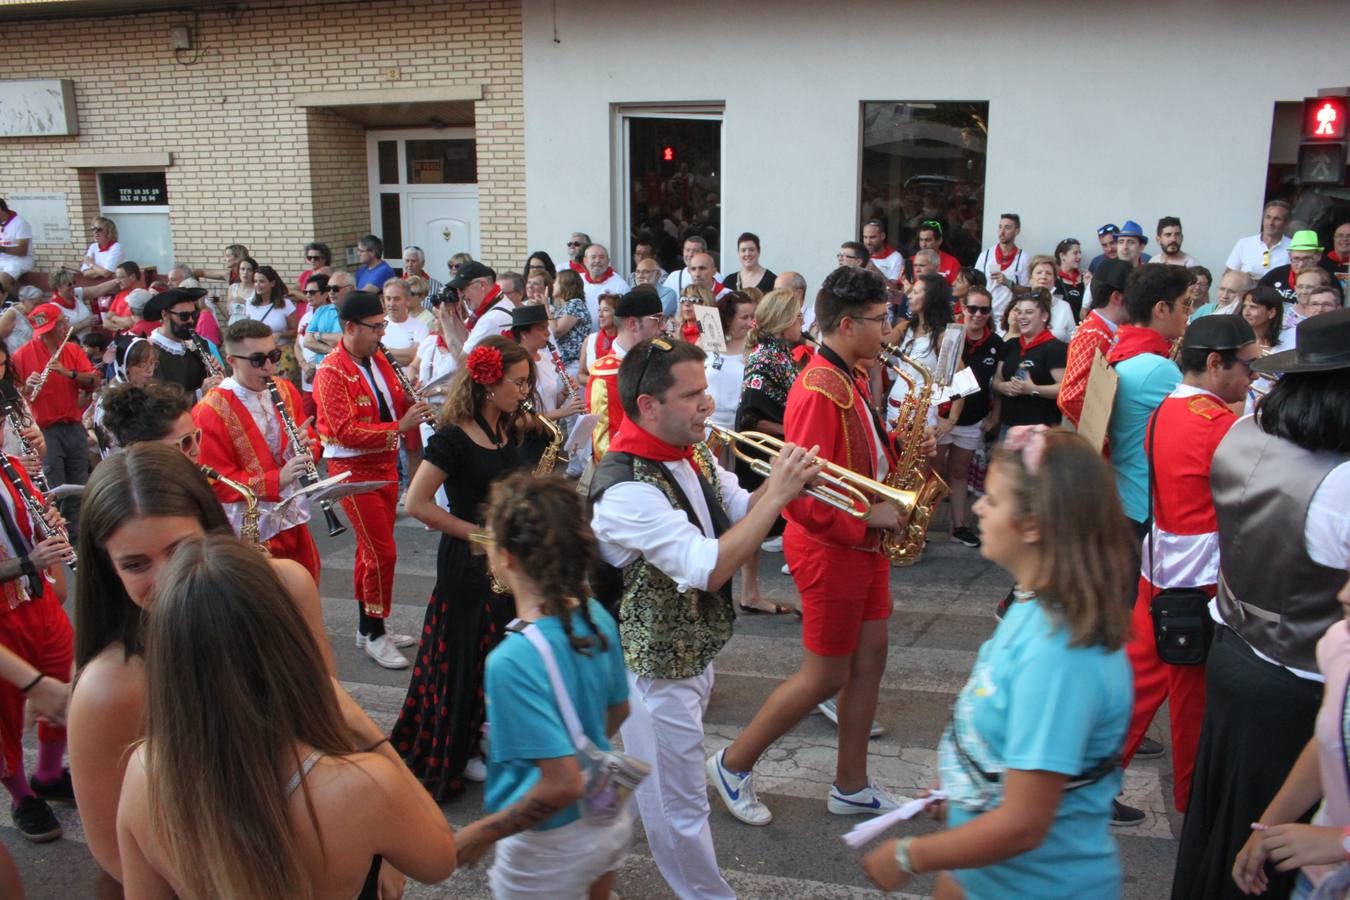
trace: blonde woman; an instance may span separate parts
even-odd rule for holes
[[[1050,294],[1050,317],[1049,330],[1056,339],[1067,344],[1071,338],[1076,326],[1073,309],[1069,303],[1056,289],[1056,278],[1058,274],[1058,267],[1053,257],[1045,255],[1038,255],[1032,258],[1029,268],[1029,286],[1015,288],[1013,293],[1019,297],[1030,295],[1042,290]]]
[[[90,231],[93,241],[88,247],[79,267],[79,272],[88,279],[101,280],[114,278],[117,267],[125,260],[125,251],[119,240],[116,223],[104,216],[99,216],[93,220]]]

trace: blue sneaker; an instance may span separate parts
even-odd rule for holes
[[[772,812],[758,800],[753,787],[753,772],[735,773],[725,768],[722,763],[724,749],[708,759],[706,765],[708,777],[729,812],[740,821],[753,826],[763,826],[772,822]]]
[[[899,804],[889,793],[869,780],[867,786],[852,794],[845,794],[832,785],[827,803],[828,812],[837,815],[877,815],[897,809]]]

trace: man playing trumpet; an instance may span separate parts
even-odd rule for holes
[[[294,494],[318,444],[309,420],[303,420],[302,402],[297,389],[285,378],[274,378],[291,421],[306,438],[306,446],[292,447],[282,415],[271,399],[266,380],[274,377],[281,354],[270,326],[256,320],[242,319],[229,326],[223,341],[234,374],[209,391],[193,409],[193,419],[201,433],[199,462],[250,489],[257,497],[261,511],[259,536],[274,557],[294,560],[306,568],[318,585],[321,565],[318,551],[309,530],[309,501],[303,498],[282,506],[282,502]],[[242,529],[245,499],[218,479],[211,484],[237,533]]]
[[[891,615],[890,563],[881,546],[883,531],[903,529],[909,514],[893,501],[874,502],[862,517],[810,498],[798,498],[785,506],[784,554],[802,600],[804,657],[802,667],[779,686],[733,744],[707,761],[708,776],[732,815],[750,825],[768,825],[773,814],[755,795],[752,768],[768,747],[822,702],[837,695],[839,746],[836,773],[826,806],[836,815],[884,813],[896,807],[896,801],[867,777],[867,746],[888,649],[887,621]],[[867,269],[841,267],[825,278],[814,307],[822,335],[821,346],[789,391],[784,422],[786,441],[819,443],[821,458],[875,482],[883,481],[896,459],[894,440],[874,411],[868,392],[867,371],[875,366],[887,333],[886,286],[881,276]]]

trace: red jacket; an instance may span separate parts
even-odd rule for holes
[[[389,362],[377,351],[373,356],[373,367],[380,372],[392,399],[391,413],[395,421],[381,422],[378,402],[362,369],[347,349],[345,343],[340,341],[337,347],[324,358],[315,375],[313,393],[317,411],[316,419],[320,439],[325,445],[333,444],[352,449],[393,454],[397,449],[399,433],[397,420],[411,407]]]
[[[1057,403],[1063,415],[1077,427],[1081,418],[1088,378],[1095,352],[1100,350],[1105,359],[1115,338],[1115,331],[1111,329],[1107,321],[1094,311],[1087,314],[1068,345],[1065,371],[1061,382]]]
[[[280,502],[280,464],[272,452],[252,415],[233,391],[218,386],[211,390],[193,409],[194,422],[201,431],[200,462],[215,469],[227,478],[243,484],[255,493],[260,500]],[[289,381],[278,377],[275,381],[289,415],[298,429],[305,419],[299,392]],[[222,482],[212,481],[212,488],[223,503],[240,502],[244,499]],[[292,455],[289,437],[280,415],[274,412],[280,436],[280,452],[283,461]],[[318,456],[317,437],[311,429],[306,437],[313,455]]]

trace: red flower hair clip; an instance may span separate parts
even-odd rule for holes
[[[502,379],[504,374],[503,362],[501,351],[495,347],[485,346],[479,346],[470,352],[466,360],[466,365],[473,381],[481,385],[491,385],[499,383]]]

